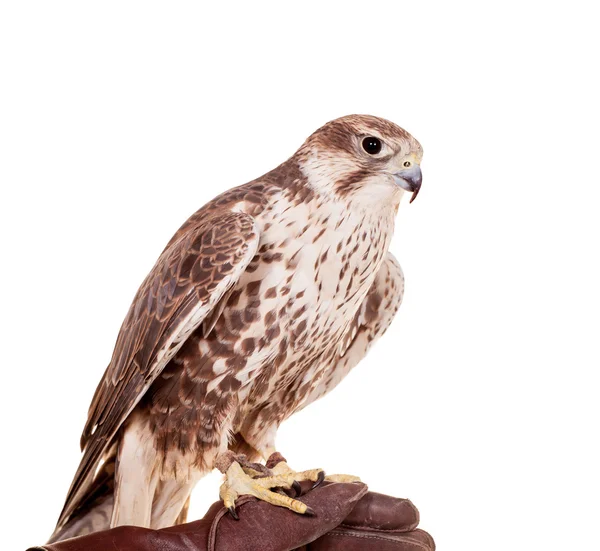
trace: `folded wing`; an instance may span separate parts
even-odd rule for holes
[[[81,440],[84,455],[74,478],[57,525],[61,526],[78,506],[93,478],[97,467],[114,438],[117,431],[152,383],[194,330],[207,318],[220,301],[239,279],[256,252],[260,235],[252,217],[243,213],[227,212],[201,221],[188,229],[165,249],[137,292],[119,333],[111,361],[95,393]]]

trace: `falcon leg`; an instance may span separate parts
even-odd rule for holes
[[[245,459],[241,458],[241,464],[237,459],[239,458],[230,454],[224,454],[217,462],[217,468],[225,473],[225,481],[221,486],[219,494],[225,506],[236,520],[238,515],[235,511],[235,500],[241,495],[251,495],[261,500],[276,506],[285,507],[297,513],[309,515],[315,514],[307,505],[297,500],[273,491],[273,488],[291,489],[296,483],[293,474],[273,474],[269,476],[264,476],[257,470],[249,466],[243,467]]]
[[[297,498],[302,492],[301,482],[308,481],[312,482],[312,488],[318,487],[325,479],[334,482],[350,482],[361,481],[358,477],[347,475],[333,475],[327,478],[323,469],[318,468],[298,472],[291,469],[282,455],[276,451],[273,442],[276,426],[259,437],[244,432],[240,435],[251,451],[257,452],[252,456],[258,455],[266,460],[266,465],[255,463],[250,463],[244,455],[237,455],[232,451],[226,451],[218,457],[215,466],[227,476],[220,490],[220,496],[233,517],[238,518],[235,509],[235,501],[240,495],[249,494],[274,505],[286,507],[300,514],[312,514],[305,504],[284,494],[280,489],[293,489]]]

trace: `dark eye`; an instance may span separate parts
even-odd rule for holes
[[[363,139],[362,144],[363,149],[368,153],[372,155],[378,154],[382,148],[382,143],[380,139],[375,137],[367,137]]]

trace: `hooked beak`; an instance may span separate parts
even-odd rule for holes
[[[419,165],[415,161],[409,167],[393,174],[394,181],[397,185],[413,194],[410,200],[411,204],[418,194],[422,183],[422,173]]]

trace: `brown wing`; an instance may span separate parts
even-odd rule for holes
[[[73,481],[57,525],[61,525],[76,507],[93,478],[96,468],[120,426],[164,367],[182,345],[191,332],[198,327],[228,290],[237,282],[256,252],[259,240],[259,235],[253,218],[246,214],[229,212],[201,222],[192,227],[167,247],[139,289],[120,330],[111,361],[95,393],[81,440],[84,455]]]

